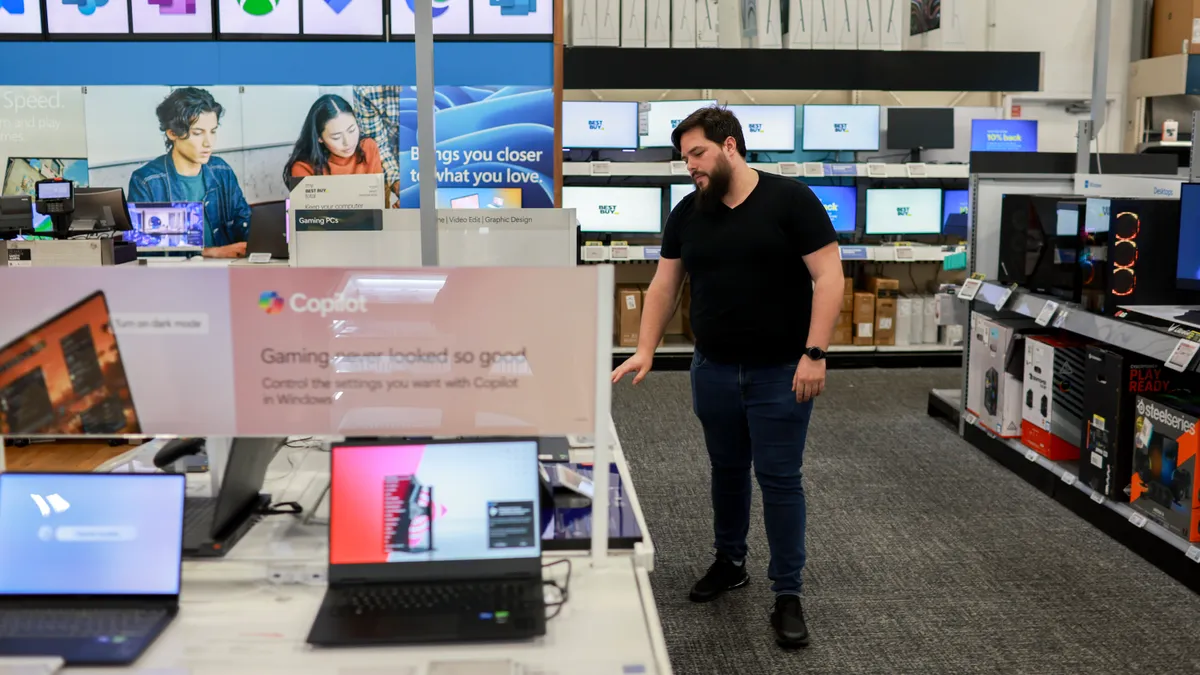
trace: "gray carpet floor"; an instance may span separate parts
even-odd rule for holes
[[[614,389],[614,416],[658,553],[652,583],[675,672],[681,675],[823,673],[843,675],[930,673],[1200,673],[1200,598],[961,440],[948,428],[925,415],[927,394],[931,387],[956,387],[958,370],[830,370],[827,391],[817,402],[806,449],[805,471],[809,513],[805,608],[814,643],[808,650],[786,653],[775,646],[767,623],[772,601],[766,572],[768,554],[757,487],[750,536],[750,585],[704,606],[688,602],[687,590],[710,564],[711,524],[707,459],[698,422],[692,417],[687,373],[653,373],[637,388],[624,383]]]

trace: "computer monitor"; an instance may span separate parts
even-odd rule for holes
[[[587,101],[564,101],[562,111],[562,145],[564,149],[636,149],[638,145],[638,102],[610,101],[597,102]]]
[[[540,485],[537,461],[537,440],[512,440],[332,446],[329,530],[329,561],[331,565],[510,560],[536,558],[541,555],[540,516]]]
[[[576,209],[576,217],[582,232],[624,234],[658,234],[662,229],[662,189],[657,187],[565,186],[562,191],[563,207]]]
[[[204,222],[203,202],[146,203],[128,203],[129,217],[133,228],[123,235],[124,241],[133,243],[139,248],[178,248],[203,246]]]
[[[436,191],[437,209],[522,208],[522,188],[494,188],[472,187],[463,188],[449,187],[439,187]]]
[[[1037,152],[1038,148],[1037,134],[1038,128],[1036,120],[974,119],[971,124],[971,152]]]
[[[897,235],[939,235],[942,227],[942,190],[935,188],[874,188],[866,190],[866,217],[865,234],[890,236]]]
[[[1177,264],[1177,287],[1185,290],[1200,291],[1200,184],[1189,183],[1181,185],[1180,206],[1180,231]]]
[[[802,109],[802,149],[806,151],[874,151],[879,149],[880,135],[880,107],[875,105],[804,105]]]
[[[966,238],[968,227],[970,190],[962,189],[948,189],[943,192],[943,219],[942,234]]]
[[[0,188],[0,196],[35,196],[35,187],[38,181],[50,179],[60,179],[70,181],[78,188],[89,186],[89,167],[87,159],[79,158],[32,158],[10,157],[7,161],[2,188]],[[53,229],[49,216],[39,213],[35,205],[33,215],[33,227],[36,233],[48,233]]]
[[[96,473],[0,473],[0,551],[11,552],[0,567],[0,595],[102,595],[107,596],[178,595],[180,586],[186,476],[179,474]]]
[[[0,197],[0,240],[2,240],[33,233],[34,227],[34,209],[32,197],[23,195]]]
[[[676,126],[693,112],[701,108],[717,105],[715,100],[689,100],[685,101],[654,101],[649,104],[649,111],[647,115],[647,134],[640,137],[639,147],[644,148],[673,147],[671,135]]]
[[[954,108],[925,108],[889,107],[887,113],[888,124],[887,133],[887,144],[889,148],[909,150],[930,149],[954,149]]]
[[[856,231],[857,219],[857,188],[850,186],[808,186],[821,202],[829,216],[836,233],[852,233]]]
[[[669,196],[670,210],[673,211],[683,198],[695,191],[695,185],[691,183],[684,183],[680,184],[671,184],[669,190]]]
[[[796,130],[796,105],[728,105],[727,110],[734,114],[740,122],[747,151],[753,152],[766,151],[791,152],[795,150]]]
[[[1085,208],[1085,232],[1091,235],[1107,233],[1110,229],[1111,217],[1111,200],[1106,198],[1087,198]]]
[[[71,232],[104,231],[127,231],[133,229],[123,188],[115,187],[102,188],[98,187],[76,187],[74,194],[75,209],[71,216]]]
[[[1072,202],[1064,202],[1059,203],[1056,208],[1056,215],[1055,234],[1059,237],[1078,237],[1080,232],[1079,228],[1081,216],[1080,211],[1080,204]]]

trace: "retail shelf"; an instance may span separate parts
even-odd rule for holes
[[[1063,330],[1165,362],[1181,339],[1135,323],[1092,313],[1058,300],[1053,300],[1060,305],[1052,325]],[[1031,293],[1019,290],[1014,291],[1003,306],[1003,310],[1036,319],[1051,299]],[[996,283],[983,283],[974,301],[977,305],[994,306],[1009,289]]]
[[[850,262],[940,263],[949,255],[966,250],[961,246],[901,246],[879,245],[849,245],[840,247],[840,256],[843,261]],[[661,246],[623,246],[586,245],[580,247],[580,260],[586,264],[609,263],[642,263],[658,261]]]
[[[928,400],[927,413],[931,416],[940,416],[949,419],[956,429],[962,409],[962,397],[960,389],[932,389]]]
[[[765,172],[800,178],[846,177],[879,178],[898,178],[965,179],[969,177],[969,166],[965,164],[824,163],[773,162],[769,163],[752,163],[751,166]],[[583,176],[588,177],[671,177],[686,178],[688,174],[682,162],[563,162],[563,177]]]
[[[961,353],[961,346],[949,346],[941,344],[884,346],[868,345],[831,345],[828,351],[832,354],[873,353],[903,354],[908,353]],[[656,354],[662,355],[685,354],[691,354],[694,349],[694,345],[681,336],[668,336],[664,344],[656,349]],[[628,355],[635,353],[635,347],[614,346],[613,354]]]
[[[939,343],[935,344],[901,345],[881,345],[873,347],[875,351],[883,353],[959,353],[963,350],[961,345],[949,345]]]

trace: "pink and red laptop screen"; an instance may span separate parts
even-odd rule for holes
[[[335,565],[528,558],[541,556],[539,530],[537,452],[536,440],[415,445],[341,446],[333,447],[330,513],[330,563]]]

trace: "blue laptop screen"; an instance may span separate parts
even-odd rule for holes
[[[57,595],[173,595],[179,593],[185,483],[183,475],[79,474],[38,474],[0,473],[0,594]]]

